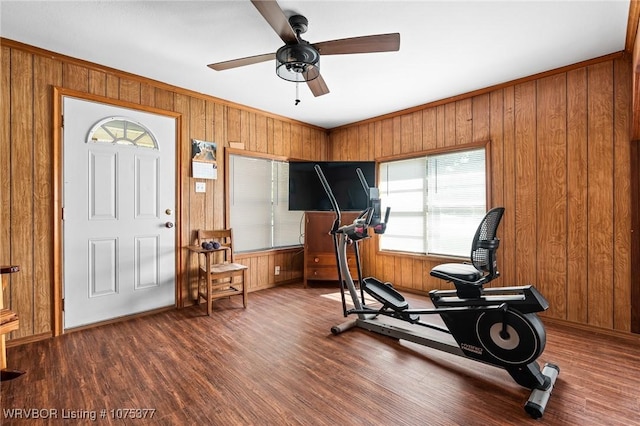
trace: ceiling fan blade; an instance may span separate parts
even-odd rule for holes
[[[253,64],[275,59],[275,53],[268,53],[270,54],[265,54],[242,58],[216,63],[210,64],[207,66],[217,71],[220,71],[239,67]]]
[[[320,74],[318,77],[314,79],[306,82],[308,86],[315,97],[321,96],[329,93],[329,90],[324,80]]]
[[[321,55],[353,54],[358,53],[370,53],[377,52],[398,51],[400,44],[400,33],[391,33],[389,34],[383,34],[348,38],[322,42],[312,44],[312,46],[318,50]]]
[[[268,0],[251,0],[252,3],[283,41],[287,44],[293,44],[298,42],[296,35],[289,23],[288,19],[276,1]]]

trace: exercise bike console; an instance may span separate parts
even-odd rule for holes
[[[336,219],[331,231],[334,240],[344,317],[356,317],[331,328],[332,333],[338,334],[355,326],[398,339],[402,339],[475,360],[506,370],[518,384],[532,390],[524,410],[534,418],[542,417],[560,369],[552,364],[547,364],[541,369],[537,361],[546,344],[545,328],[536,313],[549,309],[548,301],[532,286],[499,287],[485,288],[485,284],[499,277],[496,255],[499,243],[496,233],[504,212],[502,207],[491,209],[480,223],[473,240],[470,263],[449,263],[436,266],[430,271],[432,276],[453,283],[455,290],[432,290],[429,295],[434,308],[412,309],[406,299],[390,283],[371,277],[362,277],[358,245],[361,241],[369,238],[369,229],[373,229],[375,234],[384,234],[390,211],[388,207],[383,221],[378,189],[369,187],[361,171],[357,168],[357,174],[369,199],[369,206],[351,224],[341,225],[339,206],[321,169],[316,164],[315,169],[336,214]],[[346,252],[351,244],[356,255],[359,289],[350,273]],[[421,316],[439,315],[447,328],[422,321]],[[366,305],[365,292],[378,302],[380,306]],[[345,291],[349,292],[354,308],[347,309]],[[433,329],[448,338],[434,338]]]

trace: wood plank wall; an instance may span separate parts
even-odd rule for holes
[[[221,100],[11,41],[2,38],[0,84],[1,117],[0,168],[0,264],[19,264],[22,271],[11,276],[4,304],[20,314],[20,328],[9,337],[23,341],[45,337],[53,333],[54,268],[53,179],[54,158],[53,145],[53,86],[66,89],[180,113],[182,126],[178,154],[181,158],[182,169],[178,171],[183,185],[180,189],[182,230],[178,243],[179,248],[194,241],[197,228],[225,227],[224,160],[219,150],[219,180],[207,185],[206,193],[195,193],[194,179],[190,177],[191,138],[213,141],[227,148],[230,142],[242,143],[246,151],[301,159],[324,160],[327,156],[328,135],[325,130]],[[265,288],[302,277],[302,256],[299,250],[261,252],[237,258],[250,267],[250,290]],[[195,281],[191,270],[194,260],[184,250],[178,272],[180,305],[189,304]],[[282,265],[282,274],[274,276],[274,265]]]
[[[379,160],[410,153],[421,154],[435,148],[489,140],[491,168],[490,185],[490,206],[504,206],[506,210],[499,234],[501,241],[499,265],[502,276],[498,285],[534,284],[550,302],[548,316],[582,324],[623,331],[631,331],[631,253],[630,136],[632,73],[630,56],[617,55],[479,92],[334,129],[330,133],[330,160]],[[375,238],[365,252],[365,271],[401,288],[421,292],[448,285],[429,276],[430,268],[444,260],[421,256],[395,255],[377,252]]]

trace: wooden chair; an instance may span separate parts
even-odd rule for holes
[[[9,369],[7,369],[6,346],[5,339],[5,335],[19,328],[19,322],[18,315],[9,309],[3,307],[3,292],[7,284],[4,275],[11,273],[18,272],[20,268],[14,265],[2,265],[0,268],[0,381],[4,381],[13,379],[22,375],[24,371]]]
[[[207,314],[211,315],[213,300],[236,295],[242,295],[243,305],[246,309],[248,296],[246,281],[247,266],[234,262],[232,229],[218,230],[201,230],[197,232],[197,242],[200,248],[203,242],[216,242],[220,244],[219,248],[211,250],[200,250],[198,256],[199,269],[198,282],[198,294],[197,303],[203,298],[207,304]]]

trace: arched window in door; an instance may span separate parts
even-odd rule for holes
[[[158,150],[158,144],[154,136],[149,129],[140,123],[124,117],[108,117],[95,124],[88,133],[87,143],[101,143],[110,144],[127,145]]]

